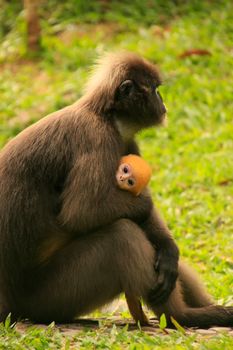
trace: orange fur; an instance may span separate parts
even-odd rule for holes
[[[130,165],[132,169],[134,177],[135,177],[136,181],[136,185],[131,189],[130,190],[133,194],[138,195],[142,192],[142,191],[147,185],[151,177],[152,173],[152,171],[149,165],[144,159],[139,156],[132,154],[127,155],[121,158],[121,164],[126,163]]]

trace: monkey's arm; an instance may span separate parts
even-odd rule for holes
[[[96,154],[93,152],[79,157],[76,163],[70,171],[67,178],[61,197],[62,206],[58,218],[61,225],[69,231],[80,233],[90,232],[95,229],[109,224],[121,218],[129,218],[137,223],[146,220],[150,214],[153,204],[151,198],[146,194],[142,194],[136,197],[127,191],[124,191],[118,188],[115,177],[115,173],[120,160],[116,157],[116,164],[109,168],[110,162],[106,162],[107,156],[103,159],[97,161],[102,153],[98,150]]]
[[[156,252],[156,256],[155,269],[158,274],[158,277],[156,287],[150,292],[149,297],[149,301],[156,305],[164,303],[168,298],[172,290],[174,289],[178,275],[178,270],[179,250],[168,229],[154,208],[150,216],[147,220],[140,224],[140,226],[144,231],[152,244],[155,248]]]
[[[156,252],[156,256],[155,269],[158,274],[158,278],[156,288],[152,290],[149,297],[154,304],[159,304],[165,302],[174,288],[178,274],[178,268],[179,252],[178,248],[169,231],[167,227],[159,215],[155,208],[151,212],[151,213],[148,217],[143,223],[139,223],[140,227],[144,230],[148,238],[155,248]],[[138,146],[134,140],[127,145],[126,149],[126,153],[141,155]]]

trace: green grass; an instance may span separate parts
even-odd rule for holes
[[[121,1],[118,7],[115,0],[105,12],[94,0],[90,6],[79,0],[79,7],[74,6],[74,0],[57,6],[50,0],[43,11],[43,50],[37,60],[29,60],[25,44],[25,27],[19,4],[4,6],[5,27],[1,27],[0,63],[0,147],[26,126],[45,115],[74,101],[80,96],[90,66],[98,55],[107,50],[127,49],[135,51],[158,64],[164,76],[164,84],[160,89],[169,111],[168,127],[143,131],[138,137],[143,155],[153,167],[151,186],[154,201],[165,218],[178,243],[182,255],[200,274],[210,292],[219,302],[232,304],[233,268],[232,252],[233,248],[233,116],[233,53],[232,49],[233,29],[233,6],[230,1],[196,1],[192,2],[180,1],[178,7],[171,1],[151,1],[151,7],[142,6],[143,1]],[[74,343],[80,349],[195,349],[232,349],[233,341],[230,336],[222,334],[207,340],[194,335],[183,335],[178,332],[168,336],[151,336],[139,331],[129,332],[125,329],[102,327],[97,330],[85,330],[70,341],[52,327],[46,330],[32,329],[21,335],[14,329],[1,326],[0,331],[0,349],[56,349],[60,348],[71,349]],[[183,59],[179,57],[184,51],[197,48],[210,50],[209,56],[191,56]]]
[[[78,349],[84,350],[89,349],[98,349],[121,350],[125,349],[134,350],[139,350],[162,349],[167,350],[171,349],[178,350],[189,350],[198,349],[207,350],[232,349],[233,343],[233,337],[223,331],[217,335],[211,336],[202,336],[195,334],[185,335],[177,331],[172,332],[171,334],[167,335],[161,331],[154,334],[148,334],[142,331],[128,331],[127,327],[121,328],[114,326],[109,328],[102,323],[99,328],[91,330],[87,329],[66,337],[51,324],[46,329],[34,326],[29,328],[24,333],[16,331],[15,329],[0,327],[0,349],[9,350],[19,350],[34,349],[38,350],[51,349],[61,349],[65,350]]]

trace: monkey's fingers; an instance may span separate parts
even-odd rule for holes
[[[148,297],[148,301],[154,305],[159,304],[166,302],[173,289],[175,288],[176,281],[178,274],[176,264],[172,265],[168,265],[167,263],[162,263],[159,258],[155,266],[156,271],[158,275],[157,280],[156,287],[151,290]]]
[[[161,274],[158,279],[158,282],[155,288],[154,288],[149,292],[148,299],[149,304],[154,305],[152,306],[159,305],[160,305],[166,302],[175,286],[176,277],[172,276],[173,275],[168,276],[167,275],[165,279],[165,276]]]

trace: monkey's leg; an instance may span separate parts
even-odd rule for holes
[[[5,321],[6,317],[9,315],[10,311],[9,306],[8,308],[8,304],[7,302],[3,296],[2,297],[0,292],[0,323],[4,321]],[[15,321],[14,317],[13,319],[12,317],[13,322]]]
[[[160,306],[156,305],[150,300],[149,304],[152,309],[156,314],[159,318],[164,312],[169,326],[173,327],[171,320],[171,316],[180,324],[184,326],[191,327],[208,328],[212,326],[233,326],[233,307],[227,307],[214,305],[210,305],[199,307],[191,307],[186,304],[183,297],[182,283],[178,280],[176,284],[176,287],[171,294],[167,302]],[[197,297],[196,301],[193,296],[200,291],[199,287],[196,289],[195,283],[192,287],[193,287],[193,291],[192,295],[191,302],[195,304],[202,303],[202,298]],[[189,289],[191,289],[190,281],[193,279],[186,279],[185,275],[181,272],[183,283]]]
[[[197,275],[196,272],[183,262],[179,262],[179,278],[182,288],[182,295],[185,302],[188,306],[193,307],[201,307],[210,305],[214,304],[211,298],[206,291],[203,285]],[[140,323],[142,325],[148,325],[149,321],[143,311],[141,303],[139,298],[135,296],[126,294],[126,299],[130,312],[136,323]]]
[[[136,323],[136,324],[140,323],[141,326],[149,325],[149,321],[142,308],[142,305],[140,299],[134,295],[131,295],[127,293],[125,293],[127,304],[130,312],[132,316]]]
[[[109,226],[97,232],[76,239],[70,244],[58,251],[45,266],[38,271],[33,282],[34,287],[29,290],[25,291],[25,298],[23,302],[21,299],[19,312],[23,317],[27,317],[39,322],[49,322],[53,321],[62,322],[72,321],[75,316],[83,315],[112,300],[123,291],[132,295],[145,295],[155,282],[155,276],[153,264],[155,259],[153,248],[139,227],[129,220],[120,220]]]
[[[213,304],[213,301],[211,297],[207,292],[203,284],[200,280],[197,274],[194,270],[184,263],[180,261],[179,266],[179,280],[181,284],[183,297],[186,304],[191,307],[201,307],[211,305]]]

